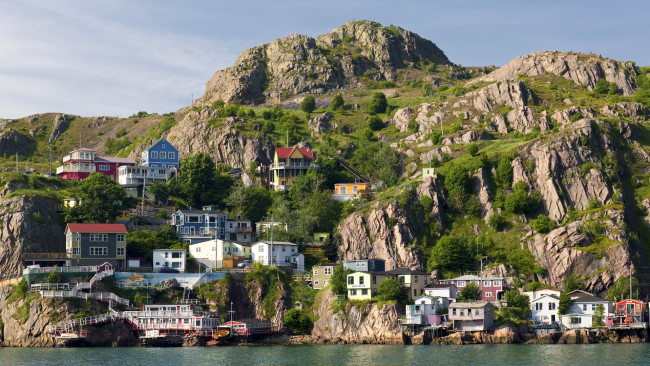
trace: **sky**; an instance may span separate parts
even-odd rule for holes
[[[139,111],[167,113],[189,105],[204,93],[205,84],[216,71],[232,65],[242,51],[293,33],[315,36],[326,33],[351,20],[373,20],[385,25],[397,25],[434,42],[454,63],[466,66],[504,65],[515,58],[535,51],[552,50],[596,53],[621,61],[634,61],[641,66],[650,65],[650,27],[648,23],[650,1],[640,0],[543,1],[437,0],[308,1],[258,0],[219,1],[197,0],[112,0],[108,1],[68,0],[0,1],[0,118],[18,118],[38,113],[56,112],[85,116],[108,116],[127,117]]]

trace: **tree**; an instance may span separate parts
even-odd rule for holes
[[[538,191],[534,191],[529,194],[527,191],[527,186],[525,182],[519,180],[515,185],[511,194],[507,196],[504,203],[504,207],[508,212],[515,213],[533,212],[537,210],[541,202],[541,196]]]
[[[342,108],[344,104],[344,100],[341,93],[338,93],[331,99],[330,106],[333,111],[340,109],[338,108]]]
[[[558,308],[558,314],[560,315],[564,315],[571,306],[572,305],[572,301],[570,297],[565,293],[564,292],[560,294],[560,298]]]
[[[576,275],[573,273],[571,273],[565,277],[564,283],[563,290],[565,293],[569,293],[576,290],[584,290],[584,284],[582,280]],[[628,284],[629,286],[629,281]]]
[[[464,264],[474,263],[473,258],[470,258],[470,252],[468,246],[468,241],[465,237],[453,235],[446,235],[441,238],[435,246],[431,249],[431,253],[428,264],[429,270],[438,269],[445,269],[460,268]]]
[[[118,138],[125,136],[127,133],[127,132],[125,127],[123,127],[119,129],[116,135],[117,139]]]
[[[379,297],[380,297],[385,301],[395,301],[399,303],[404,303],[408,300],[408,296],[407,291],[403,283],[395,279],[389,278],[381,282],[377,289]]]
[[[386,97],[383,92],[376,92],[373,96],[368,106],[368,113],[372,115],[376,114],[385,113],[388,105]]]
[[[290,328],[291,332],[296,335],[301,334],[310,334],[313,327],[313,323],[309,317],[302,311],[297,309],[291,309],[286,312],[284,317],[284,321],[286,325]]]
[[[47,278],[47,283],[60,283],[61,281],[61,273],[58,271],[51,271]]]
[[[607,299],[611,301],[621,301],[630,297],[630,281],[629,277],[625,276],[626,277],[620,277],[614,286],[610,287],[608,291]],[[632,292],[634,296],[639,290],[639,283],[637,278],[632,278]]]
[[[383,128],[384,126],[382,119],[377,116],[370,116],[367,121],[367,127],[374,131],[377,131]]]
[[[601,327],[605,326],[605,324],[603,320],[604,318],[604,306],[601,304],[599,304],[596,309],[593,317],[593,321],[592,325],[595,327]]]
[[[468,154],[471,156],[476,156],[478,152],[479,149],[477,145],[475,144],[470,144],[467,149]]]
[[[300,109],[308,115],[316,108],[315,99],[312,95],[307,95],[307,96],[303,98],[302,103],[301,101]]]
[[[481,291],[478,286],[475,282],[471,282],[462,289],[458,295],[458,302],[468,302],[476,300],[481,300],[482,296]]]
[[[179,177],[181,185],[181,193],[190,206],[199,207],[209,204],[215,204],[220,205],[228,193],[228,189],[232,186],[233,181],[228,175],[217,174],[215,163],[209,155],[199,152],[197,154],[183,158],[180,163],[180,173]]]
[[[554,221],[547,216],[542,214],[541,214],[532,222],[532,226],[537,232],[542,233],[547,233],[554,229],[555,229],[556,225],[555,221]]]
[[[505,220],[503,216],[495,212],[488,218],[488,223],[491,228],[496,231],[500,231],[504,224],[505,224]]]
[[[513,175],[513,169],[511,165],[511,159],[507,155],[503,155],[499,160],[496,169],[496,179],[499,184],[504,188],[510,188],[512,183]]]
[[[232,189],[229,195],[225,198],[224,203],[229,207],[229,214],[233,217],[245,218],[250,220],[253,222],[257,222],[263,219],[272,203],[270,191],[262,187],[256,186],[249,186],[245,188],[243,184],[237,183]]]
[[[66,222],[105,223],[110,223],[114,222],[119,210],[130,207],[134,205],[134,200],[127,198],[125,191],[119,184],[107,176],[101,173],[95,172],[79,183],[77,191],[77,197],[81,203],[73,208],[66,208]]]
[[[603,78],[601,78],[601,79],[597,81],[592,91],[596,94],[606,94],[609,90],[609,83]]]
[[[343,264],[339,264],[338,266],[334,268],[330,282],[331,288],[333,293],[340,295],[345,295],[347,292],[347,275],[354,272],[353,270],[344,268]]]
[[[512,289],[505,292],[504,297],[507,303],[507,306],[513,308],[517,308],[521,310],[528,310],[530,307],[530,299],[527,295],[521,294],[516,289]]]

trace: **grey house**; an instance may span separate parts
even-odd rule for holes
[[[68,223],[65,231],[66,243],[66,252],[70,260],[70,265],[75,266],[81,266],[100,265],[106,262],[110,263],[115,269],[122,269],[126,268],[126,235],[127,231],[124,224],[96,224]]]
[[[487,301],[477,301],[473,302],[455,302],[449,305],[448,312],[448,318],[453,324],[453,331],[483,331],[488,330],[492,327],[494,320],[494,305]]]
[[[343,261],[344,268],[359,272],[385,272],[385,261],[381,259],[363,259],[361,260],[353,260]]]

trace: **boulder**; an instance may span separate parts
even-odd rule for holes
[[[311,136],[317,136],[321,133],[328,133],[331,129],[329,122],[335,117],[329,112],[325,112],[319,116],[313,118],[309,120],[308,125],[311,132]]]

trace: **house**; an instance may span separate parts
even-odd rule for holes
[[[168,178],[170,177],[170,168],[142,166],[120,166],[118,170],[118,183],[121,185],[149,185],[155,183],[166,183]]]
[[[630,327],[639,326],[644,326],[648,321],[648,304],[641,301],[630,299],[626,299],[615,303],[613,316],[608,318],[608,326]]]
[[[592,295],[587,293],[587,295],[580,293],[580,296],[575,297],[572,301],[572,305],[567,309],[566,313],[561,318],[562,326],[569,328],[587,328],[593,326],[593,319],[599,304],[603,305],[604,311],[603,324],[606,318],[612,313],[613,309],[612,302]]]
[[[115,221],[115,223],[120,224],[128,224],[130,220],[130,210],[118,210],[118,216],[116,216]]]
[[[312,269],[312,289],[322,289],[326,287],[329,283],[335,267],[337,265],[322,265],[318,266],[314,266]]]
[[[549,289],[540,289],[542,290],[530,291],[524,291],[523,294],[529,297],[530,302],[532,305],[533,300],[534,300],[544,295],[553,295],[559,298],[561,292],[557,290]]]
[[[263,334],[267,334],[272,332],[272,327],[270,322],[266,320],[254,319],[243,319],[235,321],[229,321],[221,325],[220,328],[227,328],[232,329],[233,333],[241,336],[245,336]]]
[[[409,299],[413,299],[424,294],[424,290],[429,283],[429,274],[426,272],[401,268],[397,268],[383,273],[396,279],[406,287]]]
[[[179,156],[178,151],[166,138],[162,138],[150,144],[151,146],[141,153],[141,165],[143,166],[156,168],[157,167],[179,169]]]
[[[436,298],[446,298],[450,302],[454,301],[457,297],[458,292],[456,286],[453,284],[430,284],[424,288],[424,293],[428,296]]]
[[[280,191],[287,191],[293,183],[296,177],[303,174],[311,167],[314,160],[314,153],[308,148],[300,148],[295,147],[291,148],[275,148],[274,160],[270,167],[270,171],[271,175],[270,184],[273,190]]]
[[[259,262],[265,265],[288,266],[292,267],[296,271],[304,271],[304,255],[298,252],[298,245],[293,243],[285,242],[257,241],[251,248],[251,257],[254,262]]]
[[[162,268],[172,268],[177,270],[182,273],[185,271],[186,257],[186,251],[183,249],[153,249],[153,269],[156,273]]]
[[[533,321],[537,324],[542,324],[542,325],[555,323],[559,321],[558,309],[560,300],[559,296],[555,294],[544,294],[535,298],[530,302],[531,306],[531,316]]]
[[[338,201],[346,201],[353,198],[357,198],[364,193],[370,193],[371,186],[370,183],[363,182],[361,183],[338,183],[334,185],[334,193],[332,198]]]
[[[377,294],[378,286],[386,279],[391,277],[385,274],[382,270],[382,272],[354,272],[347,275],[347,294],[349,299],[354,300],[366,300]]]
[[[402,324],[411,324],[422,325],[426,324],[431,325],[441,325],[444,316],[438,315],[439,305],[438,299],[424,295],[414,298],[414,305],[406,305],[406,315]]]
[[[428,282],[428,274],[424,272],[411,270],[402,268],[398,268],[390,271],[357,271],[347,275],[347,280],[348,298],[356,300],[366,300],[377,294],[378,286],[386,279],[391,278],[403,283],[407,290],[408,298],[411,299],[423,294],[424,290]],[[368,263],[373,263],[373,260],[368,260]]]
[[[427,177],[435,177],[435,168],[424,168],[422,171],[422,177],[423,179]]]
[[[172,223],[176,228],[177,233],[180,239],[191,244],[194,244],[213,239],[220,239],[225,240],[225,229],[226,215],[224,212],[209,210],[178,210],[172,214]]]
[[[474,302],[455,302],[449,305],[449,310],[448,317],[452,324],[452,329],[456,331],[484,331],[488,330],[492,327],[494,320],[494,305],[488,301],[478,301]]]
[[[360,260],[351,260],[343,261],[343,265],[345,269],[350,269],[354,271],[369,272],[385,272],[385,261],[381,259],[362,259]]]
[[[330,238],[330,233],[325,233],[319,232],[313,234],[313,240],[312,245],[315,246],[321,246],[328,242]]]
[[[110,263],[113,267],[121,269],[125,268],[126,262],[126,236],[127,230],[124,224],[96,224],[70,223],[66,225],[65,233],[66,243],[66,252],[69,256],[71,265],[76,266],[87,266],[100,265],[106,262]]]
[[[251,221],[243,219],[227,219],[225,225],[225,236],[226,240],[227,240],[251,244],[254,240],[254,239]]]
[[[487,301],[495,302],[502,299],[502,296],[504,292],[503,277],[489,278],[483,278],[472,275],[465,275],[453,279],[441,280],[441,284],[454,284],[459,292],[468,284],[473,282],[478,286],[481,291],[482,296],[482,300]]]
[[[194,244],[190,244],[189,249],[190,255],[198,262],[210,268],[232,268],[235,261],[238,263],[246,259],[251,259],[251,244],[223,240],[219,239],[215,240],[214,239]]]
[[[108,176],[117,182],[117,173],[120,166],[135,166],[135,160],[128,158],[100,157],[96,156],[95,150],[86,148],[80,148],[74,150],[69,154],[63,157],[62,162],[63,165],[57,168],[56,174],[63,179],[76,180],[82,180],[88,177],[91,173],[98,172]]]

